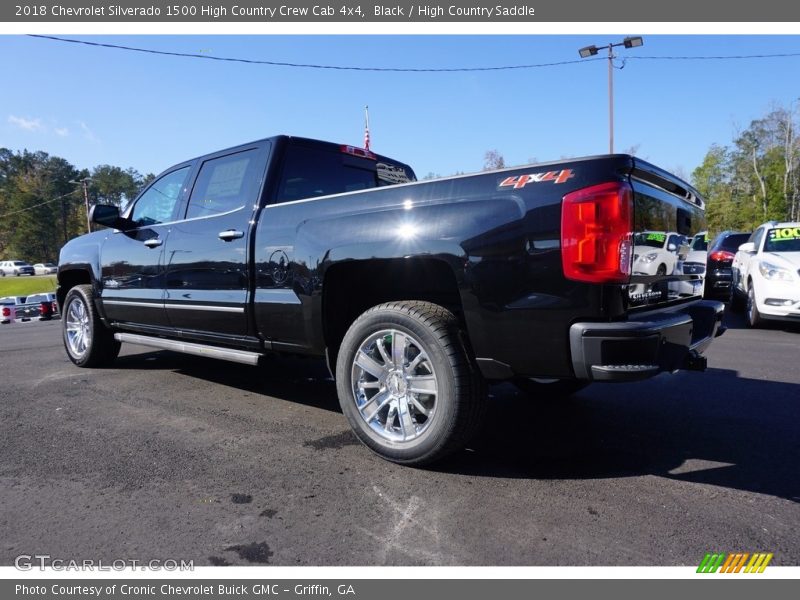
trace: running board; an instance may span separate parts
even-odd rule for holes
[[[262,355],[258,353],[187,342],[128,333],[114,333],[114,339],[119,341],[194,355],[226,360],[249,365],[257,365]]]

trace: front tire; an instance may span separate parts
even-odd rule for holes
[[[65,347],[70,360],[79,367],[96,367],[109,364],[115,360],[120,350],[120,343],[114,339],[112,332],[103,325],[97,313],[93,302],[91,285],[79,285],[70,289],[66,296],[62,313],[62,330]]]
[[[429,464],[463,448],[479,429],[486,406],[485,384],[468,351],[457,319],[450,311],[431,303],[415,301],[401,301],[378,305],[365,312],[353,323],[343,339],[337,358],[337,390],[342,410],[357,437],[376,454],[390,461],[408,465]]]
[[[753,286],[751,281],[748,287],[746,310],[747,323],[750,328],[755,328],[759,327],[763,324],[763,320],[758,309]]]

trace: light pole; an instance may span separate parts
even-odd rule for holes
[[[631,48],[643,46],[643,38],[639,36],[634,37],[626,37],[622,42],[616,43],[610,43],[604,46],[599,47],[594,45],[585,47],[579,50],[579,54],[581,58],[585,58],[597,55],[601,48],[607,48],[608,52],[608,89],[609,111],[609,153],[613,155],[614,141],[614,121],[613,98],[613,60],[615,56],[613,52],[614,47],[624,46],[626,48]]]
[[[86,214],[87,226],[87,232],[91,232],[91,223],[89,215],[90,210],[89,207],[88,189],[88,185],[91,180],[88,176],[80,180],[70,180],[69,183],[77,185],[82,185],[83,187]]]

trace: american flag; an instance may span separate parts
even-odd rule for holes
[[[369,150],[370,148],[370,140],[369,123],[368,106],[365,106],[365,124],[364,145],[364,149]]]

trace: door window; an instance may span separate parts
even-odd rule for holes
[[[137,227],[154,225],[171,220],[190,171],[190,167],[188,166],[168,173],[154,182],[137,201],[133,209],[130,219]]]
[[[254,200],[260,180],[256,172],[257,164],[257,150],[254,149],[205,161],[200,170],[190,198],[186,219],[218,215],[243,207],[249,200]]]

